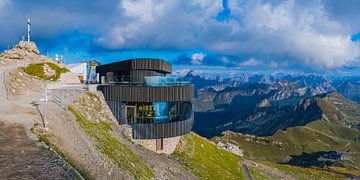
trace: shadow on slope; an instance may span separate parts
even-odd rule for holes
[[[305,99],[299,99],[292,105],[272,105],[265,107],[259,107],[259,103],[266,98],[271,97],[273,93],[267,93],[269,94],[264,94],[248,96],[238,95],[233,98],[230,104],[226,105],[217,106],[218,108],[214,110],[206,112],[195,112],[195,121],[193,130],[202,136],[209,138],[220,135],[225,131],[230,131],[254,135],[261,136],[271,136],[279,130],[285,130],[289,127],[299,126],[303,126],[310,122],[321,119],[322,115],[322,110],[319,106],[317,100],[319,98],[324,98],[327,94],[323,94]]]

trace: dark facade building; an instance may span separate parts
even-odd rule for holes
[[[172,65],[160,59],[131,59],[123,61],[117,62],[96,67],[99,74],[101,85],[98,86],[98,90],[102,91],[107,102],[114,115],[120,124],[125,124],[132,129],[132,139],[139,139],[156,140],[156,150],[163,149],[163,139],[177,137],[185,134],[191,131],[194,121],[191,100],[194,96],[194,86],[187,82],[180,81],[176,78],[169,76],[172,71]]]

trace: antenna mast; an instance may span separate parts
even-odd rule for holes
[[[30,16],[27,21],[28,33],[28,37],[27,41],[30,42],[30,38],[31,28]]]

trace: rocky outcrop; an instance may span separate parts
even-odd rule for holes
[[[34,42],[20,41],[13,49],[5,51],[3,54],[2,58],[6,59],[21,60],[30,59],[34,60],[35,59],[39,59],[40,52],[39,51],[35,43]],[[43,57],[42,60],[44,60]]]
[[[45,82],[27,74],[22,71],[22,70],[18,69],[8,73],[6,77],[6,88],[7,94],[9,98],[17,98],[31,95],[39,92],[43,92],[46,86],[46,82]]]
[[[242,157],[243,155],[243,150],[241,149],[237,146],[233,144],[229,143],[223,143],[219,141],[217,144],[217,146],[218,146],[237,155]]]

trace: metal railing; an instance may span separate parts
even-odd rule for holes
[[[118,85],[122,85],[143,86],[161,86],[159,87],[166,86],[182,86],[191,85],[191,81],[184,81],[179,78],[180,77],[168,76],[139,76],[119,75],[121,76],[115,76],[109,77],[109,78],[106,82],[109,84]]]

